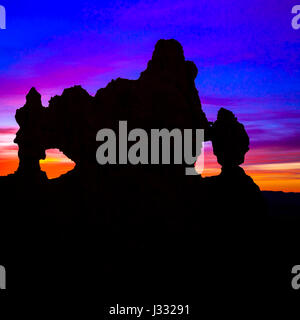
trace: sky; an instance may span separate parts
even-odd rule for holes
[[[155,43],[160,39],[174,38],[182,44],[186,59],[194,61],[198,68],[198,75],[195,81],[203,107],[209,121],[214,121],[219,108],[223,107],[231,110],[244,125],[250,137],[250,150],[247,154],[243,168],[263,190],[274,190],[300,192],[300,29],[294,30],[291,24],[293,6],[297,4],[297,0],[247,0],[239,1],[211,0],[107,1],[92,0],[70,1],[28,1],[0,0],[0,4],[6,8],[6,30],[0,30],[0,176],[15,172],[18,165],[17,146],[13,142],[18,126],[14,118],[15,110],[23,106],[27,92],[34,86],[42,94],[43,104],[47,108],[50,97],[62,93],[63,89],[75,85],[81,85],[91,94],[95,94],[98,89],[106,86],[110,80],[120,77],[136,80],[151,58]],[[74,164],[56,150],[47,150],[47,160],[41,162],[42,169],[52,178],[73,168]],[[221,170],[207,143],[204,176],[215,175]]]

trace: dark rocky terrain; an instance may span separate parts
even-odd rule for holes
[[[55,283],[61,288],[86,288],[105,291],[106,296],[142,296],[154,291],[156,296],[173,295],[188,297],[197,289],[205,293],[207,299],[213,299],[216,292],[246,304],[243,294],[255,294],[253,302],[262,303],[265,294],[290,291],[290,264],[294,263],[294,246],[299,237],[295,224],[281,216],[285,222],[278,221],[278,213],[288,207],[291,211],[299,209],[299,202],[293,204],[284,196],[260,191],[258,187],[240,166],[249,147],[249,138],[244,128],[232,112],[221,108],[215,123],[209,123],[202,108],[194,82],[198,72],[194,63],[185,60],[181,45],[176,40],[160,40],[156,45],[152,58],[138,80],[114,79],[93,97],[79,86],[64,90],[63,94],[51,99],[47,108],[42,106],[40,94],[33,88],[27,95],[26,105],[16,111],[16,119],[20,127],[15,140],[19,147],[20,166],[15,174],[0,178],[2,202],[2,256],[11,270],[10,285],[17,288],[24,283],[24,271],[31,280],[30,286],[41,289],[50,288]],[[184,165],[99,165],[95,158],[98,143],[95,139],[97,131],[102,128],[111,128],[117,131],[119,120],[127,120],[129,128],[142,128],[147,131],[153,128],[205,129],[205,140],[211,140],[217,160],[222,166],[222,173],[216,177],[186,176]],[[56,147],[76,163],[75,169],[56,179],[48,180],[38,161],[45,158],[45,150]]]
[[[261,191],[266,201],[268,206],[269,214],[272,218],[282,219],[287,220],[287,219],[292,220],[299,220],[300,212],[300,193],[288,192],[276,191],[278,192],[272,191]]]

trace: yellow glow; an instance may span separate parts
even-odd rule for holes
[[[71,160],[67,158],[50,158],[48,157],[44,160],[40,160],[40,164],[51,163],[73,163],[72,160]]]
[[[273,170],[271,171],[282,170],[286,171],[289,170],[300,170],[300,162],[293,162],[289,163],[270,163],[266,164],[248,165],[243,166],[249,170]]]

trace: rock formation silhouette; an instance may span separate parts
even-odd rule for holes
[[[58,148],[69,158],[75,162],[77,171],[95,170],[95,139],[97,131],[103,128],[111,128],[117,131],[119,120],[127,120],[130,128],[176,128],[207,129],[209,125],[201,106],[200,100],[194,82],[197,75],[197,69],[193,62],[185,61],[181,45],[175,40],[161,40],[156,44],[152,59],[138,80],[117,79],[110,82],[107,87],[99,90],[93,98],[85,90],[78,86],[64,90],[62,96],[56,96],[50,100],[48,109],[43,107],[39,93],[33,87],[28,94],[26,104],[16,112],[16,119],[20,127],[15,141],[19,146],[19,154],[20,162],[18,173],[29,174],[34,170],[39,171],[38,161],[45,158],[45,150],[51,148]]]
[[[217,158],[219,163],[223,168],[232,167],[240,165],[244,162],[244,157],[246,153],[249,149],[249,138],[245,130],[243,125],[238,122],[237,119],[232,112],[225,109],[221,108],[218,113],[217,120],[213,123],[212,130],[212,139],[213,151]]]
[[[43,107],[40,94],[33,88],[28,92],[25,105],[16,111],[16,120],[20,127],[15,139],[19,147],[19,167],[16,174],[0,179],[1,191],[5,200],[12,208],[13,215],[6,215],[8,225],[12,219],[19,222],[6,237],[14,237],[15,250],[28,261],[32,261],[29,272],[37,274],[53,269],[53,261],[58,261],[61,267],[60,280],[71,284],[78,268],[85,270],[86,281],[96,282],[104,275],[111,291],[116,292],[127,278],[139,288],[139,277],[143,278],[146,287],[167,283],[172,287],[173,276],[182,285],[193,282],[199,274],[212,274],[219,271],[217,261],[230,261],[229,265],[222,265],[229,278],[222,279],[222,285],[239,286],[240,274],[234,264],[249,263],[252,267],[263,255],[262,231],[265,227],[266,208],[259,188],[240,166],[249,148],[249,138],[243,126],[230,111],[221,108],[214,124],[209,123],[202,108],[194,81],[198,71],[194,63],[185,60],[182,46],[175,40],[158,40],[152,58],[138,80],[117,79],[112,81],[93,96],[79,86],[65,89],[62,94],[51,99],[48,107]],[[205,139],[212,141],[214,153],[222,167],[222,173],[216,177],[186,176],[184,165],[133,165],[100,166],[95,158],[97,148],[96,133],[103,128],[110,128],[117,132],[120,119],[128,121],[128,131],[132,128],[205,129]],[[49,180],[39,167],[39,160],[45,158],[45,150],[55,147],[76,163],[75,169],[56,179]],[[57,275],[44,279],[48,286]],[[253,286],[261,278],[252,276]],[[203,258],[199,266],[199,255]],[[75,263],[76,270],[71,269]]]

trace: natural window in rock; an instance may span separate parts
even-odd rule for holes
[[[44,160],[40,160],[40,166],[42,171],[46,172],[48,178],[51,179],[57,178],[71,170],[75,167],[75,163],[64,155],[62,152],[57,149],[49,149],[47,150],[46,151],[46,159]]]
[[[216,157],[213,153],[212,143],[210,141],[206,141],[204,144],[204,170],[201,175],[203,176],[201,177],[207,177],[219,175],[221,172],[221,167],[216,161]]]

